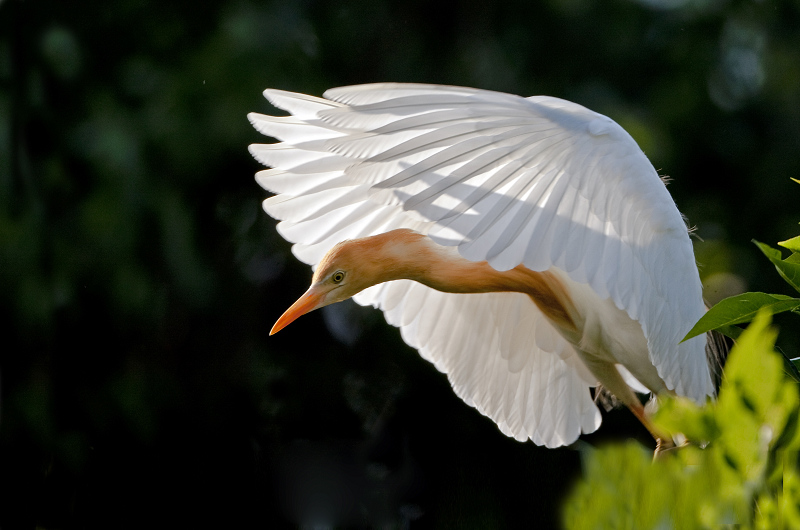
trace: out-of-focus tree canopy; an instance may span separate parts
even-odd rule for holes
[[[0,314],[4,339],[0,350],[0,527],[129,527],[209,524],[269,527],[554,527],[561,501],[581,470],[577,448],[549,450],[513,441],[453,394],[445,378],[407,346],[377,311],[344,303],[307,316],[271,339],[270,325],[307,286],[310,273],[292,254],[258,204],[266,195],[251,178],[259,168],[246,151],[247,144],[266,141],[245,120],[248,111],[275,112],[259,94],[267,86],[319,95],[328,87],[379,81],[428,82],[563,97],[608,115],[632,133],[661,173],[673,177],[669,189],[699,235],[695,248],[710,302],[746,290],[785,294],[785,286],[749,240],[777,242],[795,235],[800,205],[791,177],[800,178],[800,4],[790,0],[562,0],[494,2],[348,1],[52,1],[0,0]],[[579,444],[632,437],[651,443],[625,410],[605,414],[604,426]],[[799,331],[785,325],[777,345],[797,357]]]

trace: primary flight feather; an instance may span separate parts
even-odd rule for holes
[[[259,131],[282,142],[250,146],[251,154],[269,168],[255,175],[259,184],[276,195],[263,201],[264,211],[279,220],[278,232],[293,244],[294,255],[315,269],[311,288],[276,322],[273,333],[310,310],[353,297],[358,304],[380,307],[389,323],[400,328],[403,339],[447,375],[457,395],[496,422],[504,434],[550,447],[565,445],[600,427],[600,415],[589,390],[601,383],[634,412],[657,439],[663,437],[649,423],[634,392],[675,393],[702,402],[714,393],[703,337],[679,342],[705,311],[700,280],[686,226],[663,182],[634,140],[613,120],[571,102],[544,96],[526,98],[478,89],[416,84],[375,84],[331,89],[321,98],[271,89],[263,93],[272,104],[292,114],[283,118],[250,113],[250,121]]]

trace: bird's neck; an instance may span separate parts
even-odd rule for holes
[[[455,249],[437,245],[426,236],[409,229],[399,229],[361,240],[368,245],[379,249],[383,262],[378,264],[377,283],[401,279],[413,280],[442,292],[457,293],[521,292],[528,295],[546,316],[563,326],[576,327],[573,320],[574,306],[562,281],[551,271],[535,272],[521,265],[507,271],[498,271],[485,262],[474,262],[461,257]]]

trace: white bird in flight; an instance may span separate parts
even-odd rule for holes
[[[263,201],[265,212],[280,220],[278,232],[293,245],[294,256],[315,268],[311,288],[274,324],[273,334],[306,312],[352,297],[359,304],[380,307],[389,323],[400,328],[402,338],[447,376],[457,396],[496,422],[503,434],[549,447],[565,446],[600,427],[601,416],[589,390],[601,384],[638,417],[658,441],[670,442],[651,424],[635,392],[674,393],[702,403],[715,392],[703,336],[680,342],[705,311],[700,280],[686,224],[657,172],[630,135],[609,118],[565,100],[545,96],[523,97],[478,89],[418,84],[376,84],[329,89],[322,98],[268,88],[266,99],[292,116],[276,117],[252,113],[248,117],[256,129],[282,143],[251,145],[250,153],[269,168],[256,174],[258,184],[277,195]]]

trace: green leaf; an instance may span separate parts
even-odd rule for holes
[[[762,401],[766,398],[767,393],[773,390],[781,382],[778,378],[780,360],[778,354],[774,352],[774,346],[777,336],[777,332],[770,324],[770,315],[767,311],[763,310],[758,312],[753,322],[742,335],[730,354],[725,367],[724,378],[720,392],[720,404],[725,400],[722,396],[724,390],[730,387],[729,398],[735,395],[739,398],[748,398],[742,393],[745,389],[751,393],[752,401],[761,403],[752,407],[762,410],[766,407]],[[744,405],[749,408],[748,399],[742,399]]]
[[[764,254],[775,266],[782,277],[800,293],[800,264],[793,263],[783,260],[780,251],[760,242],[752,240]]]
[[[733,325],[751,321],[760,309],[764,308],[775,314],[800,308],[800,299],[783,295],[752,292],[742,294],[724,299],[710,309],[695,325],[683,339],[684,341],[712,330],[718,330],[728,336],[739,335],[733,329]]]
[[[656,426],[668,432],[685,434],[690,444],[663,454],[655,461],[636,444],[612,445],[584,452],[584,475],[564,505],[564,527],[573,530],[604,528],[631,528],[650,530],[663,528],[694,530],[698,528],[753,528],[759,530],[778,528],[800,528],[800,478],[797,474],[798,451],[800,447],[800,397],[797,387],[782,375],[781,356],[774,350],[777,331],[770,323],[769,310],[761,309],[730,352],[718,398],[701,406],[685,398],[667,395],[659,395],[659,407],[652,419]]]
[[[789,359],[786,355],[779,351],[783,360],[784,372],[789,378],[798,383],[800,383],[800,372],[798,369],[799,365],[797,359]]]
[[[763,426],[769,422],[768,417],[773,414],[776,395],[782,388],[782,378],[781,361],[773,350],[777,332],[771,327],[768,310],[761,310],[732,350],[726,363],[715,414],[717,424],[724,428],[717,443],[724,445],[723,457],[731,463],[730,468],[743,481],[755,480],[767,464],[764,441]],[[775,433],[775,427],[784,427],[769,425]]]
[[[800,236],[796,236],[796,237],[777,243],[781,246],[795,252],[800,252]]]
[[[687,398],[677,396],[670,399],[662,400],[655,414],[651,419],[656,426],[667,432],[684,434],[690,440],[698,440],[707,441],[712,440],[719,436],[719,428],[716,424],[713,410],[699,406]]]
[[[736,340],[740,336],[743,331],[742,329],[733,325],[723,325],[715,330],[730,338]]]

